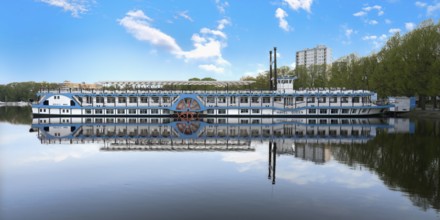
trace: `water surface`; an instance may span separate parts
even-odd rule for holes
[[[440,219],[440,122],[403,119],[375,119],[351,121],[347,123],[340,118],[333,124],[329,118],[323,125],[318,118],[315,126],[307,121],[276,123],[276,125],[231,124],[226,127],[226,135],[222,134],[220,125],[200,123],[196,126],[187,124],[162,125],[160,136],[154,136],[153,128],[156,123],[127,123],[98,123],[91,121],[84,123],[73,123],[71,118],[68,124],[54,122],[50,126],[31,119],[28,110],[1,108],[0,137],[1,184],[0,189],[0,219],[6,219],[213,219]],[[170,136],[163,136],[165,128],[171,128]],[[141,127],[150,126],[147,134],[141,132]],[[210,135],[210,128],[215,128],[217,133]],[[239,133],[250,127],[249,134]],[[258,135],[251,131],[260,128]],[[267,129],[272,131],[269,135],[264,133]]]

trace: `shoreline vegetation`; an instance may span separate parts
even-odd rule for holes
[[[417,96],[419,109],[426,110],[430,104],[434,110],[439,108],[440,92],[440,21],[436,23],[432,20],[426,20],[419,24],[417,28],[403,35],[397,33],[389,39],[378,52],[364,57],[357,57],[354,53],[337,60],[330,65],[316,65],[308,67],[297,66],[294,70],[287,66],[277,68],[278,76],[294,76],[298,77],[294,84],[294,89],[317,88],[334,88],[360,90],[370,90],[378,93],[379,98],[384,98],[392,96]],[[7,102],[32,101],[37,99],[36,93],[41,89],[56,90],[66,86],[62,83],[34,82],[15,82],[0,86],[0,102]],[[250,80],[256,82],[243,89],[258,90],[269,90],[269,71],[264,71],[255,76],[244,76],[239,80]],[[192,90],[202,90],[239,89],[234,87],[224,88],[219,88],[203,86],[175,86],[171,87],[163,87],[163,89]],[[188,81],[217,81],[215,79],[208,77],[200,79],[192,78]],[[117,88],[111,87],[106,89],[140,89],[138,88]],[[84,84],[78,84],[79,88],[87,89]]]

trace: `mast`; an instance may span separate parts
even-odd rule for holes
[[[270,65],[269,74],[270,72],[269,80],[270,84],[269,85],[269,89],[272,90],[273,90],[273,83],[272,79],[273,81],[272,76],[273,78],[272,73],[272,51],[269,51],[270,57]]]
[[[276,49],[278,48],[274,47],[274,80],[273,85],[274,83],[273,90],[277,90],[277,56]]]

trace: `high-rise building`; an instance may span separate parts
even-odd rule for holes
[[[299,51],[296,52],[296,66],[302,66],[311,67],[309,66],[313,65],[332,64],[332,53],[331,48],[329,48],[324,45],[317,45],[317,47],[309,49],[309,48]]]

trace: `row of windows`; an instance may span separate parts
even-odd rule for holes
[[[93,114],[91,113],[98,114],[142,114],[159,114],[159,109],[93,109],[95,110],[90,109],[86,109],[85,112],[85,114]],[[163,109],[162,112],[162,114],[168,114],[171,112],[167,109]]]
[[[161,102],[164,103],[168,103],[172,102],[170,97],[150,97],[152,98],[146,97],[106,97],[107,104],[108,103],[116,103],[116,99],[119,103],[127,103],[127,99],[129,104],[130,103],[139,103],[148,103],[150,98],[151,99],[151,103],[157,103]],[[97,98],[96,96],[96,103],[104,103],[105,99],[105,97],[98,96]],[[92,103],[92,97],[85,97],[87,103]],[[81,96],[79,99],[81,102],[83,99]]]
[[[248,110],[250,109],[240,109],[240,113],[243,114],[248,114],[250,112],[253,114],[260,114],[261,110],[259,109],[251,109],[251,111]],[[226,109],[218,109],[217,112],[219,114],[226,114]],[[207,112],[207,114],[215,114],[215,110],[213,109],[208,109]]]
[[[94,118],[96,119],[90,118],[86,118],[84,122],[85,123],[153,123],[153,124],[161,122],[162,123],[168,123],[172,120],[168,118],[166,118],[161,120],[157,118],[126,118],[128,119],[124,118]]]
[[[303,102],[305,99],[307,103],[315,103],[316,101],[319,103],[326,103],[327,101],[330,103],[337,103],[338,99],[339,98],[335,96],[331,97],[307,97],[299,96],[294,98],[296,102]],[[359,103],[361,102],[366,103],[370,102],[370,97],[350,97],[340,97],[340,103],[347,103],[351,100],[352,103]],[[240,103],[249,103],[249,99],[253,103],[260,103],[260,97],[229,97],[229,103],[236,103],[236,98],[238,98]],[[206,99],[206,103],[216,103],[216,97],[212,96],[208,96]],[[227,99],[226,97],[221,96],[217,98],[217,103],[226,103]],[[262,97],[262,103],[271,103],[271,97]],[[283,97],[277,96],[272,98],[274,102],[281,102]],[[285,97],[284,99],[286,103],[293,102],[293,97]]]
[[[330,111],[327,110],[329,109],[309,109],[308,112],[310,114],[317,114],[318,111],[320,115],[321,114],[328,114],[326,113],[330,112],[330,114],[339,114],[337,113],[341,112],[341,114],[350,114],[350,109],[330,109]],[[358,113],[358,109],[351,109],[351,114],[355,114]],[[359,108],[359,113],[367,113],[368,111],[368,109],[364,109],[360,110]]]

